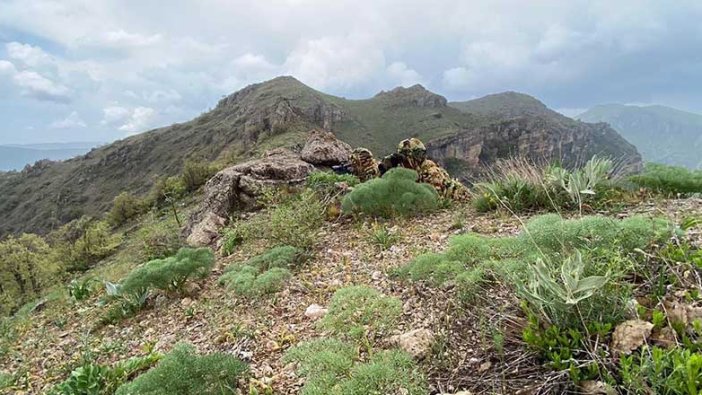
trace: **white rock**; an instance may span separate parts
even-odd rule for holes
[[[431,330],[427,329],[416,329],[390,339],[391,341],[396,344],[402,349],[407,352],[415,358],[420,359],[426,357],[431,350],[435,337]]]
[[[304,314],[305,316],[314,320],[316,320],[324,316],[328,311],[327,309],[317,304],[313,304],[309,306],[308,306]]]

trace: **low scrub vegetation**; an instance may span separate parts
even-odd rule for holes
[[[107,215],[108,220],[114,227],[121,226],[131,219],[145,212],[147,207],[143,200],[127,192],[123,192],[114,198],[113,205]]]
[[[223,231],[223,244],[222,251],[224,255],[229,255],[244,241],[254,239],[263,239],[275,246],[290,246],[301,249],[310,249],[317,241],[317,235],[325,219],[325,205],[314,190],[307,189],[299,193],[288,194],[283,191],[270,191],[262,198],[266,211],[247,221],[236,222],[231,226]]]
[[[630,179],[634,184],[647,189],[670,196],[697,194],[702,193],[702,170],[692,170],[682,167],[665,165],[661,164],[649,163],[645,167],[642,173],[637,175],[631,176]]]
[[[320,326],[334,334],[356,340],[366,344],[370,342],[381,333],[385,333],[394,327],[395,323],[402,313],[402,305],[399,299],[381,294],[378,290],[365,286],[351,286],[337,290],[332,298],[328,312],[320,322]]]
[[[372,216],[381,217],[407,216],[431,212],[439,208],[439,198],[437,192],[431,185],[417,182],[418,176],[415,171],[403,168],[395,168],[384,174],[382,178],[377,178],[358,185],[349,194],[345,196],[342,202],[342,209],[344,213],[353,214],[360,213]]]
[[[161,357],[157,354],[149,354],[142,357],[136,357],[121,361],[113,365],[104,365],[96,363],[93,361],[85,361],[78,367],[71,372],[68,378],[61,383],[55,386],[49,393],[49,395],[85,395],[114,394],[117,388],[141,372],[153,366]]]
[[[584,205],[593,205],[604,204],[614,187],[612,180],[613,166],[611,161],[593,156],[581,169],[569,170],[555,164],[540,166],[525,159],[516,159],[499,162],[493,167],[488,181],[475,184],[474,208],[481,212],[505,209],[515,212],[541,210],[582,209]]]
[[[633,217],[619,221],[607,217],[589,216],[577,219],[564,220],[558,214],[546,214],[530,220],[521,234],[513,237],[494,238],[473,234],[457,236],[452,239],[446,252],[421,255],[397,272],[401,276],[416,280],[423,280],[438,284],[448,281],[455,281],[460,285],[468,296],[478,291],[485,282],[513,277],[517,279],[525,275],[527,267],[540,259],[557,266],[563,256],[567,256],[579,249],[586,251],[588,255],[595,256],[601,252],[614,250],[632,254],[637,249],[643,249],[652,243],[664,239],[670,235],[671,230],[667,222],[640,217]]]
[[[123,385],[116,391],[116,395],[135,395],[139,394],[164,395],[176,394],[185,395],[216,395],[237,394],[238,381],[248,370],[247,365],[232,355],[221,353],[214,353],[200,356],[192,346],[185,344],[178,344],[173,350],[160,360],[156,366],[144,373],[136,377],[133,381]]]
[[[285,361],[297,363],[299,373],[307,378],[302,390],[302,394],[338,395],[394,394],[399,393],[411,395],[423,395],[429,392],[424,378],[417,368],[410,355],[398,350],[381,351],[369,356],[367,361],[361,361],[357,353],[357,349],[353,344],[333,339],[316,340],[293,347],[286,353]]]
[[[291,271],[301,264],[304,258],[303,251],[291,246],[278,246],[241,264],[230,265],[219,279],[219,283],[238,294],[245,297],[255,297],[278,292],[291,276]]]

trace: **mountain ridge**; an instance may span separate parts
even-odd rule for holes
[[[603,121],[609,124],[623,136],[636,145],[640,150],[645,160],[693,168],[702,169],[702,159],[699,154],[702,150],[702,115],[665,106],[659,105],[640,106],[619,104],[605,104],[596,106],[576,117],[585,121]]]
[[[354,146],[365,146],[379,156],[393,152],[398,142],[404,138],[417,137],[424,141],[437,161],[452,169],[454,175],[465,178],[480,167],[504,155],[538,156],[551,153],[556,145],[568,159],[580,155],[638,156],[637,150],[622,139],[616,146],[602,148],[597,142],[615,132],[586,125],[578,129],[562,119],[551,116],[548,111],[540,114],[540,122],[517,121],[507,126],[501,124],[515,117],[505,117],[504,113],[470,112],[456,108],[443,97],[419,85],[382,92],[368,99],[350,100],[317,91],[290,76],[282,76],[260,83],[250,85],[221,99],[213,109],[189,121],[150,130],[92,150],[86,154],[61,162],[42,161],[20,172],[0,174],[0,190],[4,191],[0,204],[0,235],[25,231],[44,232],[82,215],[99,216],[109,208],[114,197],[122,191],[145,195],[157,178],[179,174],[186,158],[196,158],[215,163],[221,167],[258,156],[265,150],[282,146],[299,149],[309,130],[316,128],[330,130],[340,139]],[[514,115],[523,118],[535,117],[522,111]],[[503,145],[511,147],[505,150],[495,148]],[[434,142],[441,142],[440,150]]]

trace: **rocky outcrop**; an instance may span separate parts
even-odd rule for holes
[[[563,122],[546,117],[521,117],[470,130],[466,130],[453,136],[427,142],[428,155],[446,168],[460,170],[458,175],[454,170],[454,175],[469,180],[487,165],[499,159],[514,157],[524,157],[537,161],[559,160],[566,166],[575,166],[583,163],[596,154],[600,156],[616,159],[619,165],[633,171],[639,169],[642,164],[641,157],[634,146],[630,144],[605,124],[589,124],[575,121]]]
[[[314,165],[323,166],[331,166],[341,164],[347,162],[351,153],[352,149],[350,145],[337,139],[332,133],[320,130],[313,130],[308,139],[300,154],[302,160]]]
[[[429,91],[419,84],[416,84],[408,88],[398,87],[389,91],[382,91],[375,96],[375,98],[384,99],[391,107],[405,107],[403,106],[430,108],[438,108],[447,106],[447,102],[446,98],[442,96]]]
[[[314,165],[329,166],[346,162],[351,150],[349,145],[339,140],[331,133],[313,129],[300,155],[282,147],[268,152],[261,158],[224,169],[215,174],[205,185],[205,196],[201,207],[190,219],[184,231],[188,244],[196,246],[211,245],[219,235],[219,231],[226,223],[228,217],[235,210],[251,210],[259,208],[259,198],[266,189],[288,186],[296,186],[302,184],[310,173],[315,169]]]

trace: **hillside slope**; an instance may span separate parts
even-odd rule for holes
[[[504,156],[523,155],[540,158],[557,156],[567,164],[573,164],[596,153],[617,158],[625,157],[634,163],[641,161],[635,149],[606,126],[594,126],[557,116],[536,100],[544,109],[541,114],[529,114],[522,111],[484,111],[460,107],[418,85],[408,88],[397,88],[364,100],[350,100],[321,93],[290,77],[279,77],[266,82],[252,85],[222,99],[214,109],[190,121],[153,130],[93,150],[82,156],[62,162],[43,161],[21,172],[0,174],[0,235],[25,231],[43,232],[82,215],[99,215],[109,208],[113,198],[123,190],[145,195],[157,177],[178,174],[186,157],[195,157],[225,165],[256,156],[264,150],[278,146],[299,147],[308,131],[316,126],[329,130],[353,146],[365,146],[378,155],[390,153],[401,139],[414,136],[423,139],[436,159],[451,169],[455,175],[465,178],[486,164]],[[510,109],[515,103],[507,96],[493,94],[492,98],[505,98],[498,107]],[[492,105],[483,100],[481,108]]]
[[[702,169],[702,115],[678,110],[663,106],[639,106],[613,104],[597,106],[576,117],[587,122],[607,122],[640,150],[645,160],[693,168]]]

